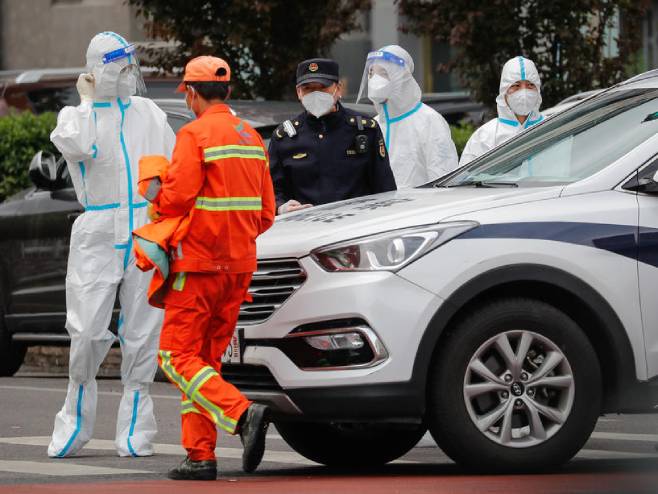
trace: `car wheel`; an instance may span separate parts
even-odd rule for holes
[[[414,447],[426,431],[426,427],[422,425],[364,424],[347,424],[292,422],[276,423],[276,428],[290,447],[303,456],[315,462],[334,467],[368,467],[382,465],[401,457]]]
[[[427,421],[431,433],[443,451],[458,463],[477,470],[496,471],[534,471],[555,467],[567,461],[579,451],[588,439],[600,414],[602,390],[600,366],[595,351],[580,327],[567,315],[549,304],[531,299],[504,299],[482,307],[461,321],[442,344],[433,362],[428,379],[428,404]]]
[[[6,377],[14,375],[19,369],[24,361],[27,350],[27,346],[21,343],[13,342],[11,337],[7,331],[2,320],[1,319],[4,314],[0,313],[0,376]]]

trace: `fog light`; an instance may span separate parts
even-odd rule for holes
[[[329,334],[312,336],[308,336],[303,339],[312,347],[318,350],[328,351],[337,350],[349,350],[360,349],[366,344],[359,333],[355,333]]]
[[[337,320],[314,323],[296,328],[283,339],[277,340],[276,346],[286,354],[294,364],[303,370],[317,370],[348,369],[370,367],[377,365],[388,358],[388,353],[383,343],[372,329],[365,322],[358,320]]]

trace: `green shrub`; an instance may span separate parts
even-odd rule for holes
[[[0,117],[0,201],[30,185],[28,174],[29,165],[34,154],[40,150],[56,153],[56,149],[50,141],[49,135],[56,125],[56,113],[44,113],[38,116],[28,112],[22,112]]]
[[[468,140],[475,131],[475,127],[470,124],[461,124],[457,125],[451,126],[451,133],[453,141],[457,149],[458,156],[460,156]]]

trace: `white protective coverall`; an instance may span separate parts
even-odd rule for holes
[[[541,104],[541,82],[535,64],[530,60],[519,55],[507,61],[502,70],[498,96],[496,98],[498,118],[491,120],[477,129],[469,139],[462,153],[459,164],[462,166],[504,142],[528,128],[542,121],[544,117],[538,112]],[[509,88],[515,83],[523,80],[527,80],[536,86],[539,96],[536,106],[528,115],[524,124],[520,123],[507,103],[505,96]]]
[[[376,119],[382,131],[389,154],[389,159],[398,189],[408,188],[421,185],[449,173],[457,167],[458,161],[456,149],[451,137],[449,125],[439,113],[421,102],[421,89],[412,74],[414,69],[413,59],[407,51],[396,45],[389,45],[369,54],[366,63],[363,79],[357,102],[365,95],[373,102],[378,113]],[[377,76],[373,82],[373,75]]]
[[[79,106],[62,108],[50,139],[66,159],[78,199],[86,210],[73,223],[66,280],[67,328],[71,338],[68,392],[63,407],[56,417],[48,455],[55,458],[74,455],[90,440],[94,427],[97,397],[96,373],[116,337],[108,330],[118,289],[121,308],[118,336],[122,352],[121,372],[123,392],[118,411],[115,445],[120,456],[143,456],[153,454],[152,441],[157,431],[149,389],[157,368],[157,350],[163,313],[147,304],[147,289],[152,275],[136,268],[132,245],[132,231],[147,222],[146,201],[137,193],[138,161],[142,155],[166,155],[169,159],[176,139],[164,112],[148,99],[134,96],[139,72],[133,54],[110,63],[101,61],[105,55],[129,46],[121,36],[107,31],[92,38],[87,53],[87,67],[95,77],[93,101],[83,99]]]

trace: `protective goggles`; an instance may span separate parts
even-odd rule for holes
[[[132,60],[133,54],[135,51],[135,45],[129,45],[107,53],[103,55],[102,60],[102,64],[108,64],[128,57],[130,63]]]
[[[391,53],[384,51],[376,51],[368,53],[366,61],[367,66],[374,64],[374,63],[383,61],[395,64],[404,67],[406,62],[401,58]]]

